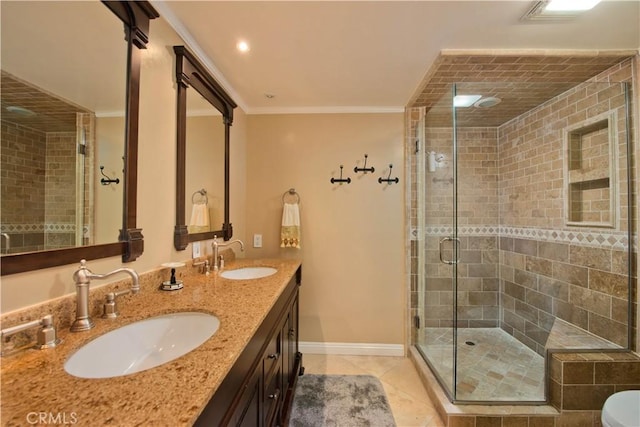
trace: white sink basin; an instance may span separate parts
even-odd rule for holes
[[[256,279],[270,276],[276,273],[277,269],[269,267],[246,267],[237,269],[223,271],[220,276],[227,279],[237,280],[241,280]]]
[[[209,314],[197,312],[184,312],[153,317],[130,324],[105,334],[84,345],[67,360],[64,366],[65,371],[74,376],[84,378],[106,378],[122,376],[146,370],[163,364],[173,360],[200,346],[218,330],[220,323],[218,318]]]

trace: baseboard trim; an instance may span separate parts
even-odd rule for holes
[[[315,354],[353,355],[384,356],[405,356],[404,346],[401,344],[387,344],[365,343],[346,343],[324,342],[307,342],[301,341],[299,344],[299,349],[302,353]]]

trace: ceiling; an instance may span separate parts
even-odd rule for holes
[[[450,126],[452,122],[452,95],[482,95],[483,99],[494,97],[501,101],[490,108],[473,107],[456,109],[456,125],[464,127],[477,126],[497,127],[559,95],[573,87],[586,81],[626,59],[629,55],[609,53],[605,55],[587,56],[578,56],[566,54],[543,55],[502,55],[452,54],[443,53],[436,60],[424,80],[422,89],[416,92],[409,105],[415,107],[425,107],[428,112],[426,118],[429,126]],[[592,85],[607,85],[620,83],[593,82]]]
[[[465,58],[488,55],[493,57],[511,53],[512,62],[531,53],[538,58],[550,54],[565,58],[552,65],[558,70],[566,66],[578,74],[583,64],[570,61],[596,51],[637,51],[640,47],[640,1],[605,1],[578,18],[564,21],[526,21],[519,20],[535,3],[527,1],[240,1],[180,1],[152,1],[163,18],[167,19],[217,79],[232,95],[241,108],[249,113],[322,112],[370,112],[401,111],[407,104],[426,105],[429,101],[420,97],[433,75],[443,63],[442,52]],[[252,49],[246,54],[235,49],[238,40],[246,40]],[[493,77],[500,78],[500,72],[508,71],[509,61],[494,67]],[[527,76],[538,69],[522,67],[518,76]]]
[[[32,110],[38,116],[21,118],[27,120],[24,124],[34,127],[48,122],[50,131],[75,130],[75,111],[92,111],[103,116],[124,114],[126,100],[125,96],[127,56],[122,24],[111,11],[98,1],[0,1],[0,26],[2,78],[1,98],[2,106],[2,118],[19,118],[6,109],[7,106],[18,106]],[[63,112],[65,103],[70,104],[70,110]]]
[[[48,93],[1,70],[0,77],[0,109],[3,119],[15,123],[43,132],[76,132],[77,113],[86,113],[90,111],[67,102],[57,96]],[[34,114],[22,114],[10,111],[10,106],[18,106],[26,109]]]

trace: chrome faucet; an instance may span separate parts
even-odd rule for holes
[[[128,293],[136,294],[140,290],[138,274],[133,269],[127,268],[120,268],[105,274],[93,274],[86,266],[86,260],[80,260],[80,267],[74,272],[73,276],[76,287],[76,297],[77,303],[76,318],[71,327],[71,332],[76,332],[88,330],[94,327],[94,323],[90,317],[89,312],[89,288],[91,279],[102,279],[110,277],[118,273],[123,272],[129,274],[132,278],[133,283],[130,290],[117,293],[121,295]]]
[[[213,270],[218,271],[222,268],[223,264],[223,260],[221,260],[221,256],[219,254],[219,248],[227,247],[235,243],[239,243],[241,251],[244,251],[244,244],[241,240],[237,239],[226,243],[217,243],[217,236],[214,235],[214,239],[212,244],[213,252]]]

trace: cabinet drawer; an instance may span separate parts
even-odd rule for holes
[[[282,349],[281,334],[279,333],[270,340],[264,355],[263,362],[265,378],[268,378],[276,367],[280,365],[282,353]]]
[[[265,383],[264,397],[263,400],[265,419],[265,426],[271,426],[277,424],[278,420],[280,403],[282,400],[282,379],[280,366],[278,367],[274,373]],[[269,377],[265,377],[266,380]]]

